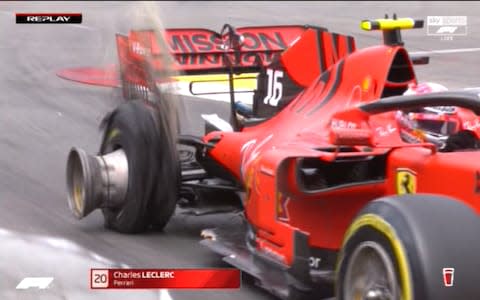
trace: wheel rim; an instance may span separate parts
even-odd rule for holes
[[[82,172],[80,170],[75,170],[72,176],[73,178],[73,193],[74,207],[77,212],[82,213],[84,209],[84,203],[85,195],[83,175],[78,173]]]
[[[375,242],[368,241],[360,244],[353,253],[348,263],[345,276],[344,293],[346,300],[399,300],[399,290],[394,265],[387,252],[382,246]]]
[[[76,151],[71,151],[69,155],[67,166],[67,181],[68,203],[70,208],[73,213],[77,218],[81,218],[85,216],[85,200],[86,196],[84,174],[84,167],[82,164],[81,155]]]

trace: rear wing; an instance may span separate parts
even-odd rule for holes
[[[270,26],[234,28],[227,24],[220,33],[205,29],[167,29],[161,33],[165,45],[158,39],[154,30],[131,30],[128,35],[116,34],[116,40],[120,66],[120,74],[124,96],[128,99],[134,97],[144,97],[153,89],[153,85],[160,80],[167,80],[170,71],[174,74],[180,72],[184,74],[226,73],[233,70],[237,73],[244,72],[256,72],[273,61],[277,55],[283,51],[296,41],[307,28],[306,26]],[[169,60],[172,56],[173,61]]]
[[[206,29],[167,29],[163,32],[163,38],[166,43],[166,49],[173,57],[175,61],[173,66],[176,70],[188,73],[193,73],[197,71],[225,71],[224,53],[228,52],[231,56],[237,55],[237,67],[249,68],[255,66],[255,54],[259,55],[264,63],[267,64],[272,61],[275,54],[281,52],[291,44],[306,30],[306,26],[270,26],[233,28],[227,25],[221,33]],[[125,36],[129,51],[137,54],[142,50],[150,51],[154,61],[164,54],[156,38],[153,30],[132,30]],[[239,50],[232,48],[232,33],[242,38]],[[116,44],[124,48],[125,44]]]

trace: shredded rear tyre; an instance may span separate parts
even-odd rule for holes
[[[162,113],[145,101],[130,101],[119,106],[108,118],[105,123],[105,132],[103,142],[100,151],[101,156],[121,148],[125,152],[128,162],[128,187],[123,206],[115,210],[107,208],[102,209],[106,227],[124,233],[136,233],[144,231],[151,225],[162,228],[166,225],[174,212],[178,193],[179,177],[172,174],[178,174],[178,164],[175,144],[170,135],[165,120],[160,120]]]

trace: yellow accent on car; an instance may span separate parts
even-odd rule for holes
[[[363,92],[367,92],[370,88],[372,83],[372,79],[369,75],[368,77],[364,78],[362,82],[362,90]]]
[[[396,188],[397,194],[401,195],[404,194],[411,194],[416,193],[417,189],[417,178],[416,174],[413,170],[406,168],[398,168],[396,171]]]
[[[205,75],[187,75],[177,76],[173,78],[180,82],[193,82],[197,84],[218,84],[228,86],[228,82],[229,78],[228,74],[209,74]],[[257,79],[258,73],[243,73],[245,74],[234,75],[234,89],[245,89],[252,90],[256,88],[257,84]]]
[[[372,25],[370,21],[364,20],[366,21],[361,21],[360,26],[361,29],[368,31],[370,31],[372,26],[370,25]]]
[[[388,222],[381,217],[372,213],[368,214],[362,215],[354,220],[347,230],[342,247],[343,248],[352,236],[363,227],[368,226],[372,227],[384,235],[388,240],[393,248],[393,252],[398,263],[401,287],[402,300],[413,300],[412,291],[412,287],[411,274],[406,251],[395,230]]]
[[[363,20],[360,24],[360,28],[367,31],[376,30],[382,30],[405,29],[410,29],[414,28],[415,24],[415,20],[411,18],[400,18],[398,19],[385,19],[367,20]]]
[[[107,139],[107,141],[109,141],[115,137],[120,134],[120,130],[119,130],[115,128],[109,132]]]

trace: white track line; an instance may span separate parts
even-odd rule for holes
[[[67,25],[78,28],[87,30],[92,31],[98,31],[98,29],[96,28],[90,27],[85,25],[77,24],[65,24]]]
[[[160,300],[172,300],[172,298],[167,289],[161,289],[160,292]]]
[[[480,51],[480,48],[460,48],[456,49],[451,49],[435,50],[425,51],[409,52],[410,54],[415,55],[435,54],[444,54],[459,53],[472,52],[476,52]]]

